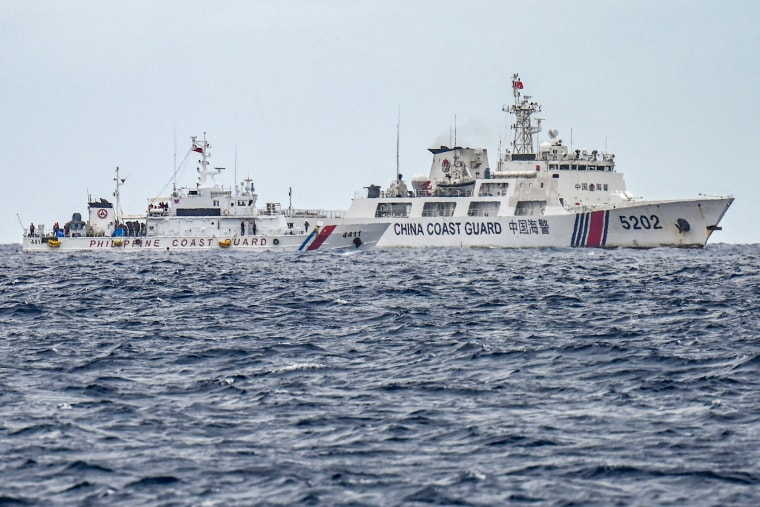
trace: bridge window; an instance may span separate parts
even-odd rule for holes
[[[508,182],[498,182],[494,183],[482,183],[479,189],[478,196],[482,197],[487,196],[501,196],[506,195],[508,186]]]
[[[498,201],[494,202],[486,201],[474,201],[476,202],[471,202],[468,211],[468,216],[497,216],[499,210],[500,204]]]
[[[411,203],[386,203],[384,202],[377,205],[375,216],[377,218],[386,218],[391,217],[398,218],[409,217],[411,207]]]
[[[453,216],[456,206],[456,202],[428,202],[424,204],[422,215],[424,217],[449,217]]]

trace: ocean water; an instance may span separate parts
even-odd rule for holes
[[[74,505],[207,506],[248,505],[488,506],[501,505],[668,505],[713,506],[760,505],[760,246],[710,244],[705,250],[386,250],[340,255],[328,253],[252,255],[244,252],[25,255],[17,245],[0,248],[0,505]]]

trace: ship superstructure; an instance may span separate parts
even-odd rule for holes
[[[385,222],[390,225],[377,245],[388,247],[456,246],[467,247],[634,247],[645,248],[662,246],[703,247],[734,200],[729,196],[659,201],[637,200],[626,188],[623,174],[617,171],[614,154],[596,150],[570,149],[560,138],[557,129],[549,130],[547,140],[535,147],[535,137],[541,130],[541,120],[533,117],[542,107],[529,96],[523,95],[524,85],[517,73],[512,78],[514,103],[502,109],[512,118],[511,126],[514,136],[509,150],[500,155],[495,169],[490,166],[486,148],[453,147],[443,146],[430,149],[433,159],[428,175],[418,174],[411,179],[411,189],[400,176],[384,191],[377,185],[370,185],[366,194],[354,199],[345,217],[345,223]]]
[[[235,188],[226,188],[216,183],[215,179],[224,169],[210,167],[210,144],[203,135],[203,139],[192,137],[190,153],[199,155],[197,169],[198,177],[194,187],[173,187],[170,195],[149,198],[145,213],[130,215],[122,213],[120,203],[120,189],[125,181],[116,170],[115,204],[106,199],[88,200],[88,221],[83,221],[80,213],[74,213],[71,220],[62,228],[54,227],[52,231],[46,231],[44,226],[37,226],[26,233],[23,242],[23,251],[122,250],[129,251],[160,250],[188,250],[229,249],[295,251],[366,248],[373,245],[388,225],[379,223],[347,226],[337,223],[343,212],[324,210],[295,210],[289,207],[285,209],[277,202],[268,202],[260,208],[253,181],[248,177]]]

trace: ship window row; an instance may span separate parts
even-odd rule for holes
[[[549,164],[549,171],[558,170],[563,170],[586,171],[599,171],[612,172],[613,166],[609,165],[589,164]]]
[[[376,208],[375,218],[406,218],[410,216],[411,208],[411,203],[379,203]],[[449,217],[453,216],[456,208],[456,202],[443,201],[441,202],[432,202],[423,204],[422,217]],[[476,217],[498,216],[501,202],[497,201],[476,201],[470,202],[467,212],[467,216]]]

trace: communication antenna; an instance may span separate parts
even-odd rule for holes
[[[501,170],[502,162],[503,158],[502,153],[502,139],[500,135],[499,139],[498,152],[498,161],[497,168],[500,172]]]
[[[399,181],[400,169],[400,105],[398,106],[397,123],[397,133],[396,154],[396,181]]]
[[[173,179],[172,177],[173,190],[176,190],[176,185],[177,163],[177,143],[176,126],[175,124],[173,136],[174,134],[173,145],[174,143],[173,165]]]
[[[457,132],[457,118],[455,113],[454,118],[454,135],[453,140],[454,144],[453,148],[457,146],[457,138],[456,140]]]

